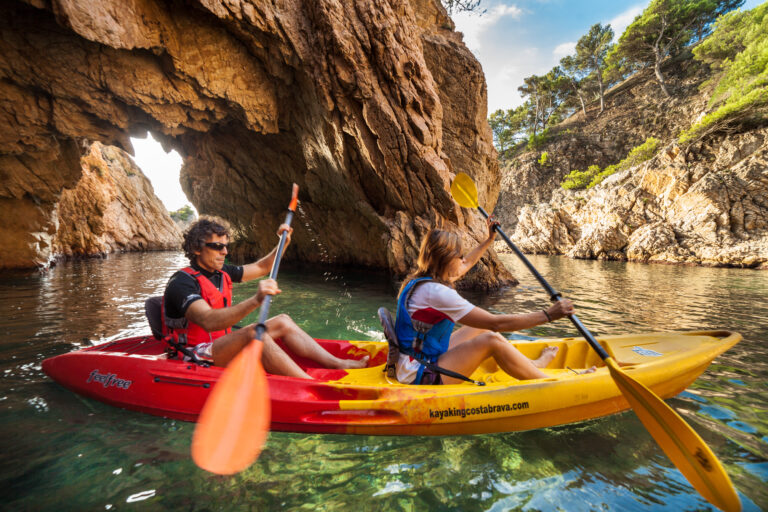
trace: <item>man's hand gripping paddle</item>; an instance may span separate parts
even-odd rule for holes
[[[261,305],[255,338],[231,361],[212,390],[201,412],[192,440],[192,457],[196,464],[203,469],[218,474],[231,474],[241,471],[251,465],[261,452],[268,433],[270,422],[270,403],[268,383],[261,360],[262,346],[261,339],[264,333],[272,296],[267,294]],[[287,232],[282,232],[269,278],[275,280],[286,241]],[[294,184],[285,224],[290,225],[297,205],[298,197],[298,185]]]
[[[717,457],[699,436],[674,410],[643,384],[634,380],[622,370],[575,315],[569,315],[570,320],[581,334],[604,361],[615,383],[648,431],[670,459],[696,490],[708,501],[722,510],[729,512],[741,511],[741,503],[734,487]],[[477,208],[486,219],[490,216],[478,203],[477,190],[472,179],[464,173],[459,173],[452,183],[451,192],[454,199],[463,208]],[[548,293],[552,301],[560,300],[560,296],[539,273],[497,224],[496,230]]]

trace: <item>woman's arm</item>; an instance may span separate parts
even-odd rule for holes
[[[465,255],[462,261],[462,265],[460,271],[460,276],[462,276],[468,272],[479,260],[487,249],[492,245],[496,236],[496,232],[494,228],[499,223],[491,217],[487,220],[487,222],[489,229],[489,237],[479,245]]]
[[[546,310],[546,315],[544,310],[536,312],[521,314],[493,314],[481,308],[476,307],[459,320],[459,323],[472,327],[486,329],[498,332],[507,332],[520,330],[544,324],[551,320],[553,321],[574,313],[574,308],[572,302],[568,299],[563,299],[556,302]]]

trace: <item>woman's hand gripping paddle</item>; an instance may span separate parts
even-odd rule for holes
[[[691,484],[704,498],[717,507],[728,512],[741,510],[741,503],[733,485],[717,457],[692,428],[669,406],[648,388],[625,373],[603,348],[575,315],[569,315],[569,319],[604,361],[615,383],[653,438]],[[452,196],[460,206],[467,208],[477,208],[486,219],[489,215],[478,203],[476,187],[471,178],[462,172],[455,177],[451,187]],[[499,226],[495,226],[496,230],[549,294],[552,301],[560,300],[560,296],[539,273],[522,253],[511,241]]]
[[[268,294],[260,306],[259,321],[256,328],[256,338],[251,342],[230,362],[211,392],[201,412],[192,440],[192,457],[196,464],[203,469],[218,474],[231,474],[241,471],[251,465],[261,452],[268,433],[270,422],[270,401],[268,384],[261,360],[262,346],[261,339],[266,329],[265,323],[267,319],[272,296]],[[282,233],[270,274],[271,279],[276,279],[287,235]],[[290,225],[297,205],[298,197],[298,186],[294,184],[285,224]]]

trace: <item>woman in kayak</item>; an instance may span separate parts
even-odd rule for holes
[[[432,229],[422,241],[416,269],[407,277],[400,290],[395,326],[401,352],[396,368],[398,382],[422,384],[460,383],[459,379],[437,373],[423,364],[424,359],[442,368],[464,375],[470,375],[485,359],[492,357],[506,373],[519,379],[532,379],[549,377],[539,369],[546,367],[557,355],[558,347],[546,347],[537,359],[532,360],[524,355],[499,333],[529,328],[562,318],[574,312],[573,303],[567,299],[561,299],[545,310],[523,314],[493,314],[472,304],[458,294],[452,285],[472,268],[495,239],[494,222],[489,221],[489,236],[485,241],[466,254],[462,250],[461,239],[457,233],[440,229]],[[459,323],[464,326],[453,332],[455,323]]]

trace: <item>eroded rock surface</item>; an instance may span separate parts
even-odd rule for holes
[[[600,117],[593,111],[588,122],[579,114],[560,126],[557,135],[537,151],[525,153],[506,165],[497,215],[515,228],[512,238],[524,252],[567,255],[574,258],[627,260],[632,261],[768,268],[768,128],[753,127],[741,133],[712,136],[687,148],[680,148],[674,142],[678,134],[707,109],[707,95],[699,90],[709,74],[695,62],[688,60],[669,67],[676,96],[668,101],[662,98],[650,74],[641,73],[609,93],[607,110]],[[661,149],[651,160],[610,177],[593,189],[568,191],[562,189],[559,184],[572,169],[584,170],[594,164],[604,167],[619,162],[633,148],[652,136],[662,141]],[[548,152],[546,165],[538,162],[542,151]]]
[[[486,91],[481,67],[467,50],[437,0],[401,0],[234,1],[197,0],[162,2],[158,0],[15,2],[5,0],[0,29],[0,156],[29,161],[17,172],[40,175],[48,165],[49,194],[40,202],[41,220],[25,231],[40,231],[51,222],[61,190],[79,179],[80,170],[49,162],[66,160],[67,150],[82,137],[130,149],[128,135],[150,130],[168,147],[176,148],[184,159],[182,186],[200,213],[219,214],[234,224],[238,246],[233,254],[248,258],[273,247],[275,230],[284,215],[292,181],[300,185],[303,222],[298,222],[289,258],[322,262],[307,223],[332,262],[386,268],[401,275],[412,266],[421,234],[439,222],[461,230],[469,244],[485,236],[485,225],[477,214],[455,207],[448,190],[455,171],[469,172],[477,181],[486,207],[492,208],[499,191],[499,174],[486,117]],[[467,280],[491,287],[512,281],[492,252]],[[25,190],[0,191],[2,201],[36,202]]]
[[[613,259],[646,262],[700,264],[716,266],[768,267],[768,128],[743,134],[716,138],[697,148],[698,156],[689,153],[688,159],[676,145],[670,145],[648,162],[615,175],[591,190],[572,192],[556,189],[549,202],[522,209],[513,239],[523,251],[566,255],[576,258]]]
[[[55,254],[66,257],[95,255],[126,251],[165,250],[179,248],[181,244],[181,233],[158,198],[154,194],[152,185],[126,153],[117,148],[96,143],[92,144],[81,160],[83,173],[76,187],[64,190],[58,204],[59,229],[56,234],[54,245]]]

